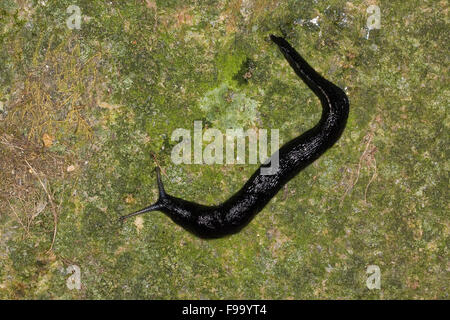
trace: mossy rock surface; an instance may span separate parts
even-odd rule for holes
[[[299,1],[293,0],[147,1],[4,1],[0,1],[0,172],[0,298],[19,299],[344,299],[449,299],[449,264],[448,173],[449,169],[448,60],[446,1]],[[347,91],[351,105],[347,128],[338,143],[312,165],[295,177],[242,232],[227,238],[209,241],[201,240],[181,229],[159,211],[144,215],[120,225],[117,218],[149,204],[157,198],[154,167],[161,166],[166,189],[170,194],[205,204],[219,203],[238,190],[258,166],[254,165],[175,165],[171,160],[171,133],[178,128],[193,129],[194,121],[202,121],[206,127],[279,129],[281,142],[286,142],[315,125],[320,117],[320,103],[313,93],[297,78],[276,47],[267,39],[270,34],[284,35],[315,69]],[[81,268],[81,289],[68,290],[66,269],[73,264]],[[380,266],[381,289],[369,290],[366,285],[368,265]],[[374,3],[380,7],[381,29],[367,29],[368,7]],[[82,12],[80,29],[68,29],[68,6],[77,5]]]

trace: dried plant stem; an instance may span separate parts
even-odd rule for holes
[[[36,171],[29,163],[25,158],[25,161],[27,165],[30,169],[32,173],[36,176],[39,182],[47,196],[49,203],[50,203],[54,221],[54,228],[52,242],[50,248],[46,251],[49,252],[53,249],[53,247],[56,237],[57,231],[58,218],[57,209],[55,206],[52,195],[49,192],[47,188],[41,179]]]

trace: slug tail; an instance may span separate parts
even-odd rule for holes
[[[140,210],[127,215],[122,216],[118,219],[121,221],[124,221],[129,218],[148,212],[161,210],[164,206],[161,199],[165,199],[167,196],[162,181],[159,167],[157,167],[156,170],[157,178],[157,182],[159,194],[159,198],[158,201],[151,205]]]
[[[278,46],[281,52],[290,65],[294,71],[314,93],[318,96],[321,101],[323,105],[327,106],[329,104],[328,89],[326,89],[330,86],[334,86],[330,82],[325,79],[310,66],[302,57],[284,38],[275,36],[276,35],[270,35],[270,39]]]

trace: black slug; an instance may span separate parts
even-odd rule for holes
[[[252,220],[290,179],[297,175],[300,171],[317,159],[339,139],[345,127],[349,111],[349,101],[344,91],[318,74],[284,38],[271,35],[271,40],[277,45],[288,62],[295,72],[317,96],[320,100],[323,108],[321,119],[316,126],[286,143],[264,164],[256,171],[240,190],[220,205],[214,206],[205,206],[168,195],[165,191],[161,179],[159,169],[157,169],[157,180],[159,191],[159,198],[157,202],[141,210],[122,217],[121,220],[150,211],[161,211],[171,218],[174,222],[201,238],[218,238],[238,232]],[[280,162],[274,169],[273,174],[265,175],[261,172],[261,168],[267,168],[277,154]]]

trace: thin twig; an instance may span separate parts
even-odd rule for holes
[[[35,170],[29,163],[25,158],[25,161],[28,166],[34,175],[36,176],[45,192],[50,203],[54,220],[54,229],[52,241],[50,248],[45,252],[49,253],[53,248],[54,243],[56,238],[57,230],[58,217],[56,208],[55,207],[52,196],[51,196],[46,187]]]
[[[377,171],[376,160],[374,157],[374,173],[366,186],[364,196],[365,201],[367,204],[367,195],[368,189],[370,185],[375,179],[377,176]]]
[[[166,178],[168,178],[168,177],[164,169],[160,166],[156,156],[152,151],[151,154],[152,155],[157,166],[158,167],[162,170],[161,171]]]
[[[359,179],[361,168],[362,170],[362,163],[367,153],[373,137],[373,129],[368,135],[368,139],[366,143],[365,148],[359,159],[358,167],[356,173],[356,177],[353,182],[353,172],[351,181],[352,180],[350,184],[341,198],[340,205],[341,207],[343,204],[343,202],[346,197],[356,185]],[[370,186],[371,181],[372,183],[373,178],[369,183]],[[367,187],[366,185],[366,193],[367,191],[368,185]],[[375,169],[376,171],[376,166]]]
[[[20,147],[15,145],[8,141],[7,140],[5,137],[2,137],[2,141],[0,141],[0,143],[1,143],[9,147],[15,148],[20,150],[23,151],[24,149]]]
[[[23,224],[22,220],[21,220],[9,201],[8,199],[7,201],[13,213],[16,217],[19,223],[23,228],[25,232],[26,232],[28,236],[31,236],[27,227]]]

